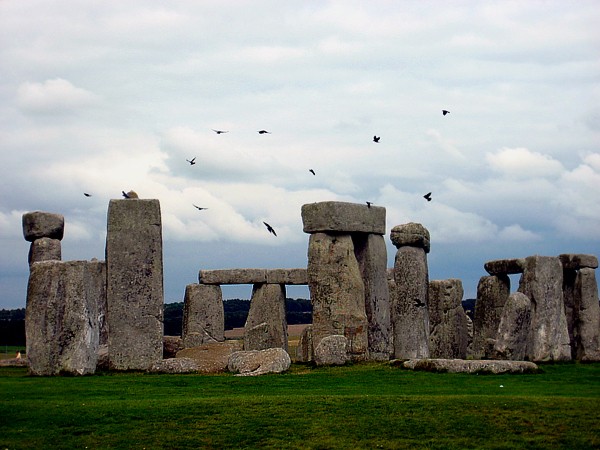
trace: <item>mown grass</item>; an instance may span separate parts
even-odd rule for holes
[[[384,364],[363,364],[346,367],[318,368],[295,364],[287,374],[253,377],[235,377],[231,375],[151,375],[138,373],[104,374],[87,377],[28,377],[26,369],[0,368],[0,448],[267,448],[600,448],[600,364],[568,364],[544,366],[541,374],[515,375],[482,375],[438,374],[407,371]]]

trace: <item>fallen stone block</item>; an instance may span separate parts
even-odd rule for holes
[[[229,358],[228,365],[228,370],[240,376],[254,376],[272,373],[280,373],[288,370],[291,364],[291,360],[287,352],[281,348],[270,348],[263,350],[242,351],[233,353]]]
[[[176,358],[189,358],[194,360],[198,367],[198,372],[205,373],[221,373],[226,371],[230,355],[235,352],[243,350],[241,341],[228,340],[223,342],[204,344],[197,347],[183,349],[177,352]]]
[[[443,359],[414,359],[403,362],[402,367],[407,369],[434,372],[465,373],[487,373],[492,374],[515,373],[536,373],[539,369],[537,365],[531,362],[525,361],[503,361],[481,360]]]

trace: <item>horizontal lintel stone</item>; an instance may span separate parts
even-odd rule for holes
[[[525,258],[514,258],[512,259],[502,259],[489,261],[484,264],[484,269],[491,275],[514,274],[519,274],[523,272],[525,265]]]
[[[301,214],[303,222],[303,229],[304,233],[333,232],[349,233],[356,232],[370,233],[384,235],[386,222],[386,209],[380,206],[334,201],[327,201],[302,205]]]
[[[578,270],[582,268],[590,268],[594,269],[598,268],[598,259],[595,255],[585,254],[560,254],[559,257],[564,269]]]
[[[264,283],[294,285],[304,285],[308,284],[306,269],[301,268],[287,269],[267,269],[245,268],[238,268],[234,269],[199,270],[199,284],[249,284]]]

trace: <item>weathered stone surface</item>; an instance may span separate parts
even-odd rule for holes
[[[244,350],[262,350],[268,348],[282,348],[287,351],[288,347],[287,322],[285,310],[285,286],[277,284],[267,284],[261,283],[253,286],[250,308],[245,325]],[[260,325],[259,329],[253,329]]]
[[[350,359],[348,352],[348,347],[349,343],[347,338],[342,335],[330,335],[323,338],[315,348],[314,353],[314,360],[317,365],[345,365]]]
[[[110,201],[108,211],[107,240],[106,245],[108,322],[110,327],[109,338],[109,348],[110,368],[116,370],[147,370],[156,362],[162,359],[163,343],[163,308],[164,300],[163,287],[162,234],[160,205],[158,200],[123,199]]]
[[[598,268],[598,259],[595,255],[585,254],[560,254],[559,257],[564,269],[578,270],[582,268],[590,268],[594,269]]]
[[[98,356],[96,370],[98,371],[102,370],[103,371],[108,371],[109,369],[108,344],[101,344],[98,349]]]
[[[304,268],[295,268],[291,269],[266,269],[266,282],[269,284],[302,285],[307,285],[308,281],[307,270]]]
[[[408,369],[439,372],[462,373],[488,373],[492,374],[513,373],[534,373],[538,371],[538,366],[532,362],[522,361],[501,361],[479,360],[445,359],[415,359],[403,362],[403,367]]]
[[[525,294],[518,292],[510,294],[503,308],[495,338],[490,340],[493,351],[489,356],[498,359],[514,360],[518,361],[526,359],[529,355],[528,348],[528,341],[531,325],[532,306],[529,298]]]
[[[368,347],[370,360],[388,360],[393,352],[391,329],[390,306],[390,298],[387,277],[387,252],[384,237],[380,235],[370,234],[358,234],[352,236],[355,249],[355,255],[359,264],[365,288],[365,307],[368,323]]]
[[[201,371],[195,359],[189,358],[170,358],[168,359],[164,359],[156,362],[149,368],[148,372],[153,373],[180,374],[193,373]]]
[[[184,306],[182,328],[182,344],[184,348],[195,347],[205,343],[224,341],[224,310],[221,287],[217,285],[209,285],[191,284],[186,286],[184,298]]]
[[[309,362],[313,360],[314,352],[312,333],[312,325],[308,325],[303,330],[298,343],[296,351],[296,360],[299,362]]]
[[[198,372],[205,373],[220,373],[226,371],[230,355],[235,352],[242,350],[242,345],[241,341],[235,341],[227,340],[223,342],[204,344],[200,346],[181,350],[177,354],[177,358],[190,358],[196,361],[198,368]]]
[[[522,273],[525,265],[525,258],[517,258],[515,259],[505,259],[495,260],[489,261],[484,264],[484,269],[491,275],[502,275],[517,274]]]
[[[30,248],[28,256],[28,261],[29,265],[36,262],[51,260],[61,260],[61,240],[44,237],[35,240],[30,244]]]
[[[281,348],[268,348],[270,349],[235,352],[231,355],[228,362],[228,370],[241,376],[255,376],[270,373],[280,373],[288,370],[291,364],[291,360],[287,352]]]
[[[199,271],[199,284],[245,284],[266,283],[267,281],[266,269],[251,268],[247,269],[241,268],[235,269],[202,270]]]
[[[59,214],[38,211],[23,213],[22,220],[23,232],[25,240],[32,242],[38,239],[46,237],[53,239],[62,240],[64,233],[64,217]]]
[[[399,359],[418,358],[426,358],[430,357],[429,348],[428,273],[427,256],[423,248],[408,246],[403,246],[398,249],[395,259],[394,278],[395,276],[394,287],[390,290],[391,296],[391,316],[393,327],[394,357]]]
[[[310,235],[308,253],[308,272],[309,286],[313,308],[313,344],[316,348],[324,337],[332,335],[344,335],[349,341],[348,352],[353,360],[365,360],[368,356],[368,341],[367,334],[368,324],[365,309],[365,289],[360,270],[354,251],[354,246],[351,236],[346,234],[336,235],[331,235],[323,233],[315,233]]]
[[[518,291],[526,295],[532,301],[532,319],[529,336],[527,359],[534,361],[551,361],[568,360],[571,356],[569,337],[565,313],[562,290],[563,280],[563,267],[558,257],[547,257],[535,255],[526,258],[525,264]]]
[[[408,246],[422,248],[428,254],[430,250],[430,235],[428,230],[422,225],[418,223],[410,222],[410,223],[398,225],[392,228],[390,238],[393,244],[397,248]]]
[[[26,367],[28,366],[28,362],[27,358],[10,358],[8,359],[0,359],[0,367]]]
[[[332,201],[321,202],[302,205],[301,213],[303,224],[303,229],[305,233],[325,233],[329,232],[352,233],[356,232],[371,233],[385,235],[386,213],[385,208],[372,205],[369,208],[367,205],[352,203]]]
[[[577,276],[577,270],[564,268],[563,265],[563,299],[568,332],[571,350],[571,358],[576,359],[577,348],[576,337],[577,332],[576,328],[577,326],[576,319],[577,315],[575,309],[575,287]]]
[[[463,291],[462,282],[458,279],[450,279],[446,280],[434,280],[429,283],[428,307],[430,327],[429,344],[430,355],[432,358],[465,359],[467,355],[468,338],[467,317],[462,306]]]
[[[575,286],[575,304],[576,324],[577,324],[575,337],[576,347],[576,352],[575,356],[578,360],[587,361],[600,361],[600,330],[598,326],[600,319],[600,310],[598,294],[598,287],[595,275],[595,269],[584,267],[579,270],[577,276]]]
[[[175,358],[178,352],[184,348],[183,345],[181,336],[169,336],[165,335],[163,338],[163,358],[166,359]]]
[[[56,375],[61,374],[82,375],[94,373],[96,369],[99,343],[98,312],[98,302],[97,293],[93,290],[87,261],[45,261],[32,264],[28,283],[26,317],[26,331],[27,353],[30,373],[34,375]]]
[[[477,290],[477,297],[475,305],[473,328],[473,335],[472,354],[475,359],[487,358],[491,357],[492,347],[488,344],[491,340],[495,340],[504,306],[510,293],[510,278],[506,275],[481,276]]]
[[[94,293],[97,299],[97,318],[99,330],[99,344],[102,345],[108,344],[108,323],[106,318],[107,308],[107,274],[105,261],[99,261],[95,258],[87,263],[87,271],[89,275],[89,280],[90,292]]]

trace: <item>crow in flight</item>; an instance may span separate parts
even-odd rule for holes
[[[91,194],[87,193],[84,192],[84,196],[89,197],[91,197]]]
[[[430,192],[428,193],[427,194],[423,196],[427,201],[431,201],[431,197],[432,193]]]
[[[187,162],[191,165],[197,164],[195,162],[196,157],[194,157],[194,158],[190,160],[186,159]]]
[[[269,224],[263,221],[264,225],[266,226],[267,230],[275,236],[277,236],[276,232],[275,231]]]
[[[271,134],[271,133],[265,130],[261,130],[257,132],[260,134]]]
[[[446,110],[442,110],[442,112],[444,116],[450,113],[450,111]]]
[[[315,171],[313,169],[309,169],[309,172],[313,174],[314,175],[316,175]]]
[[[198,206],[194,204],[192,205],[199,210],[205,210],[209,208],[201,207]]]
[[[226,133],[229,131],[218,130],[212,129],[216,134],[221,134]]]
[[[379,143],[380,137],[378,137],[375,135],[374,137],[373,135],[373,140],[375,143]]]

